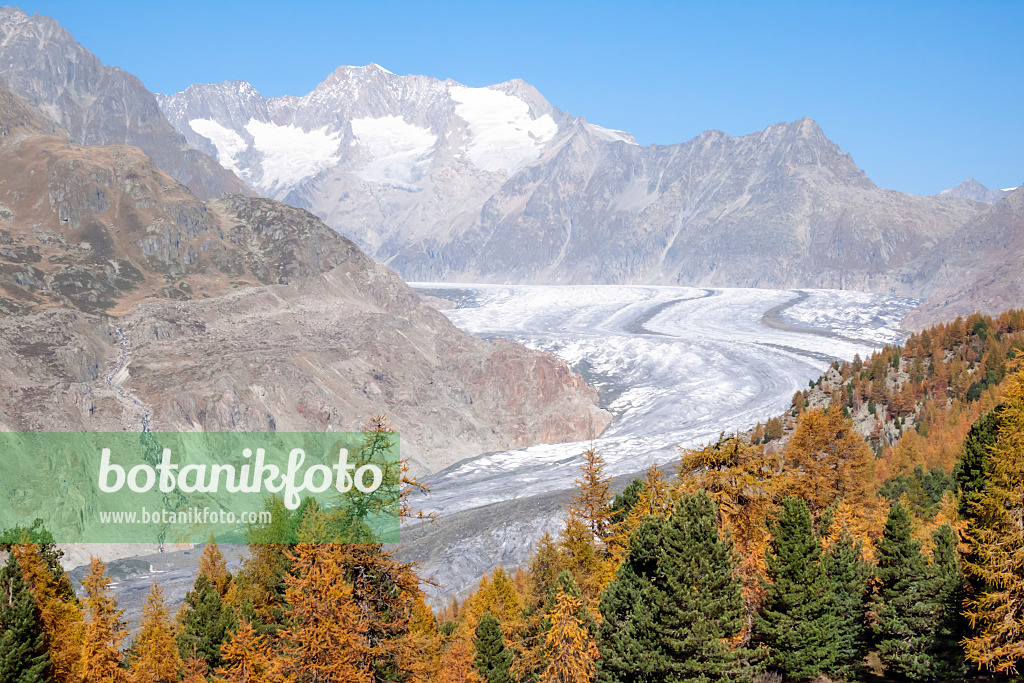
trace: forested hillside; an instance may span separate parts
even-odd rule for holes
[[[417,568],[401,564],[382,545],[327,543],[342,523],[349,532],[357,520],[306,501],[295,514],[268,500],[293,544],[262,543],[266,529],[250,528],[250,558],[232,575],[214,543],[207,545],[193,591],[173,618],[154,584],[140,629],[131,645],[101,562],[94,562],[81,599],[75,599],[45,531],[37,527],[7,531],[0,542],[12,551],[0,575],[1,681],[300,681],[587,682],[860,680],[879,676],[908,681],[1010,680],[1024,656],[1024,532],[1019,524],[1024,492],[1024,310],[994,317],[973,316],[923,331],[866,359],[838,364],[796,397],[790,411],[747,434],[726,435],[703,447],[684,450],[674,472],[653,467],[614,497],[599,451],[587,450],[561,534],[542,538],[526,566],[485,576],[471,596],[434,614],[425,604]],[[377,420],[371,438],[389,439],[387,423]]]

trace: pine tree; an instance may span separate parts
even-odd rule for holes
[[[735,571],[735,560],[730,541],[719,536],[716,507],[706,492],[681,496],[670,518],[648,517],[631,537],[629,551],[614,580],[602,594],[598,678],[603,683],[638,683],[652,681],[748,680],[753,672],[747,663],[748,651],[729,644],[744,628],[742,585]]]
[[[83,587],[86,593],[85,605],[86,623],[78,672],[79,683],[120,683],[128,680],[127,671],[121,668],[121,647],[127,634],[123,617],[123,610],[118,609],[116,597],[109,593],[110,580],[105,576],[105,564],[94,556],[89,567],[89,573],[83,581]]]
[[[48,644],[41,615],[30,587],[23,579],[21,567],[14,553],[9,553],[6,564],[0,571],[0,681],[7,683],[42,683],[52,680],[53,675]]]
[[[157,583],[153,582],[143,608],[143,617],[140,630],[132,645],[129,661],[133,679],[137,683],[176,683],[181,662],[172,624],[168,614],[162,590]]]
[[[942,525],[933,533],[933,558],[931,569],[936,581],[937,599],[941,612],[936,628],[931,650],[931,655],[935,663],[934,676],[937,681],[962,681],[965,670],[964,651],[960,644],[966,632],[966,625],[961,613],[961,607],[964,597],[964,583],[957,546],[956,534],[949,525]]]
[[[953,471],[953,477],[960,495],[960,516],[966,519],[974,519],[976,512],[975,506],[980,502],[988,474],[986,464],[990,449],[996,445],[1001,425],[1001,405],[984,414],[973,423],[961,447],[960,455]]]
[[[579,518],[597,539],[604,539],[609,531],[610,510],[609,506],[612,501],[610,490],[611,478],[604,473],[606,462],[592,443],[583,453],[584,460],[580,468],[581,473],[579,478],[575,480],[576,488],[572,495],[569,510],[570,515]]]
[[[771,530],[771,539],[766,557],[768,583],[762,608],[755,620],[755,631],[758,639],[767,645],[769,664],[789,680],[809,680],[834,670],[836,663],[838,632],[838,620],[833,607],[833,586],[825,571],[820,541],[814,532],[810,514],[801,498],[787,497],[783,501]]]
[[[513,683],[513,679],[511,674],[512,652],[505,647],[503,632],[496,618],[487,612],[480,619],[475,629],[475,635],[472,640],[476,651],[473,661],[473,665],[481,679],[487,683]]]
[[[365,643],[366,624],[361,611],[354,600],[352,586],[345,578],[345,551],[340,544],[299,543],[292,555],[294,570],[286,579],[286,600],[290,608],[287,625],[280,631],[281,647],[276,665],[277,669],[298,683],[318,683],[325,680],[334,683],[367,683],[373,679]]]
[[[941,616],[941,608],[936,599],[935,583],[921,552],[921,544],[912,538],[910,514],[898,500],[892,507],[882,537],[876,546],[877,576],[880,584],[876,598],[874,633],[878,644],[879,658],[888,669],[913,681],[927,681],[932,678],[935,662],[930,653],[933,643],[935,624]]]
[[[550,625],[544,640],[547,664],[541,679],[543,683],[591,683],[595,672],[595,660],[599,656],[592,633],[577,615],[583,608],[582,600],[558,587],[553,607],[546,615]]]
[[[837,625],[835,648],[835,671],[850,679],[861,670],[868,650],[868,640],[867,615],[870,599],[871,566],[863,559],[860,542],[846,531],[840,533],[824,559],[825,572],[831,581]]]
[[[967,601],[967,612],[972,623],[981,633],[965,641],[965,652],[968,660],[1000,672],[1014,672],[1024,656],[1024,536],[1024,526],[1021,521],[1024,508],[1024,365],[1009,378],[1000,417],[1001,421],[996,442],[989,450],[985,464],[988,477],[980,497],[972,507],[976,520],[968,532],[971,553],[965,558],[967,570],[985,591]]]
[[[183,610],[179,614],[180,629],[176,638],[181,658],[186,661],[190,656],[199,656],[210,670],[221,666],[221,647],[229,632],[235,625],[234,614],[223,603],[221,596],[215,584],[205,574],[199,574],[196,578],[193,589],[186,594]]]
[[[644,486],[642,480],[634,478],[620,494],[616,495],[609,507],[610,515],[609,522],[613,526],[626,518],[634,506],[638,502]]]

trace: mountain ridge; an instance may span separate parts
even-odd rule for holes
[[[10,89],[22,95],[65,129],[73,142],[83,145],[124,144],[138,146],[151,156],[160,168],[188,186],[202,198],[214,197],[226,192],[253,194],[240,180],[205,154],[188,147],[184,139],[163,116],[155,99],[137,78],[117,67],[107,66],[81,45],[55,19],[37,14],[31,16],[16,7],[0,7],[0,77]]]
[[[358,431],[369,417],[386,412],[403,434],[402,448],[417,473],[429,472],[483,452],[543,442],[577,440],[603,430],[611,416],[597,407],[598,393],[554,356],[503,341],[489,342],[466,335],[422,301],[404,282],[310,213],[269,199],[230,195],[204,202],[161,170],[136,146],[73,146],[41,111],[0,85],[0,339],[1,428],[7,430],[162,431]]]
[[[336,68],[317,88],[301,97],[263,98],[246,82],[194,85],[180,93],[157,97],[167,116],[194,146],[202,145],[202,128],[212,131],[216,124],[236,135],[232,146],[207,138],[206,149],[235,153],[231,163],[250,164],[240,172],[257,190],[312,211],[409,280],[545,283],[639,283],[729,286],[859,288],[921,297],[926,276],[917,271],[927,252],[981,210],[977,204],[959,198],[925,198],[878,188],[811,118],[777,124],[737,138],[713,129],[681,144],[639,146],[628,133],[606,129],[559,110],[519,79],[479,89],[425,76],[399,76],[373,66]],[[245,127],[261,132],[261,116],[274,126],[299,126],[306,136],[321,135],[323,155],[292,183],[265,183],[266,165]],[[486,147],[491,142],[504,145],[502,153]]]

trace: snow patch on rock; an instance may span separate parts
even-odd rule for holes
[[[438,137],[429,130],[409,123],[399,116],[387,116],[376,118],[368,117],[351,120],[351,127],[357,142],[374,160],[354,173],[362,179],[382,184],[389,184],[412,189],[422,167],[430,162],[427,156],[435,144]]]
[[[237,155],[245,151],[248,146],[246,142],[237,132],[227,128],[212,119],[193,119],[188,122],[190,127],[198,134],[210,140],[213,144],[217,151],[217,160],[221,166],[238,174],[243,175],[237,164]]]
[[[449,91],[452,100],[456,102],[455,113],[469,124],[471,138],[465,152],[472,163],[483,170],[511,175],[526,165],[540,157],[544,146],[558,132],[558,125],[548,113],[536,119],[531,116],[528,104],[522,100],[496,89],[453,86]]]
[[[595,135],[603,139],[611,141],[620,141],[634,145],[638,144],[633,136],[623,131],[605,128],[588,122],[584,124]]]
[[[245,129],[253,136],[255,149],[263,154],[262,177],[256,184],[257,189],[268,192],[295,184],[314,176],[325,168],[338,160],[339,133],[327,133],[327,127],[306,131],[297,126],[283,126],[251,119]]]

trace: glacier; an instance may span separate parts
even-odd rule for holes
[[[900,343],[905,336],[898,323],[920,300],[888,295],[834,290],[708,289],[666,286],[555,286],[410,283],[417,291],[454,302],[456,307],[443,312],[463,331],[485,338],[501,337],[554,354],[578,371],[600,392],[603,404],[615,417],[605,432],[593,441],[607,463],[607,472],[614,476],[639,472],[656,463],[663,465],[679,457],[679,447],[693,447],[717,438],[720,433],[745,430],[787,409],[794,393],[818,377],[832,361],[865,357],[886,344]],[[519,450],[485,454],[466,460],[430,477],[431,495],[417,502],[422,509],[443,516],[499,502],[570,488],[578,475],[582,452],[591,442],[540,445]]]

